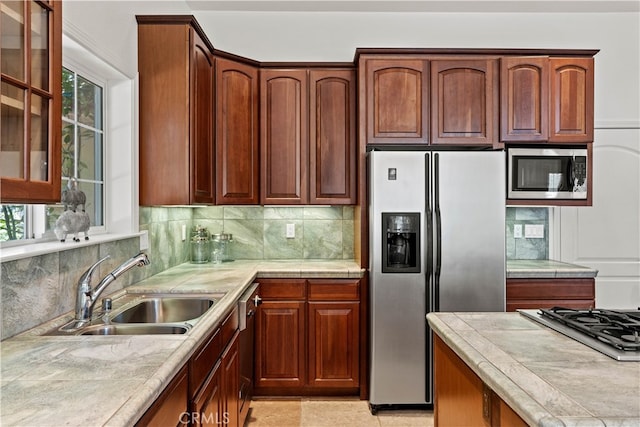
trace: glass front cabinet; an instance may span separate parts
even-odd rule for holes
[[[62,68],[61,1],[16,1],[0,0],[1,23],[0,46],[1,75],[0,168],[0,194],[2,203],[45,203],[59,201],[61,192],[61,74]]]

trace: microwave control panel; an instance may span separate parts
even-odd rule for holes
[[[586,156],[576,156],[574,159],[573,170],[573,174],[575,181],[578,186],[582,186],[587,178],[587,167]]]

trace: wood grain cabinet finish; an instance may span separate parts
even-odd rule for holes
[[[486,145],[491,146],[498,140],[498,61],[494,59],[439,59],[431,61],[431,144]]]
[[[231,427],[239,427],[239,392],[240,388],[239,381],[239,346],[238,333],[237,330],[222,356],[221,364],[222,374],[221,384],[222,410],[221,409],[222,419],[217,423]]]
[[[355,77],[353,69],[308,69],[262,69],[261,74],[260,102],[261,130],[261,204],[354,204],[356,199],[355,188],[356,184],[355,95]]]
[[[187,414],[187,403],[188,383],[187,366],[184,366],[173,379],[152,405],[140,419],[135,426],[176,426],[185,425],[188,421],[185,416]]]
[[[309,323],[308,330],[308,382],[310,387],[323,388],[348,388],[357,389],[359,385],[359,355],[360,305],[359,280],[350,281],[310,280],[308,284],[308,319]]]
[[[2,74],[0,134],[0,203],[58,203],[61,197],[62,91],[62,1],[37,2],[33,1],[3,2],[1,10],[2,30],[0,37],[2,64]]]
[[[214,172],[214,62],[210,45],[192,17],[158,16],[138,16],[138,65],[140,80],[140,197],[140,205],[212,204],[215,200]]]
[[[563,142],[572,143],[593,141],[594,117],[594,58],[557,58],[550,58],[550,86],[551,100],[550,123],[550,142]]]
[[[500,80],[501,88],[501,140],[507,142],[521,141],[526,142],[548,141],[549,134],[549,58],[544,56],[538,57],[502,57],[501,62]]]
[[[506,311],[513,311],[520,309],[530,309],[560,307],[576,309],[586,309],[595,307],[595,278],[574,278],[538,279],[523,279],[507,278],[506,283]]]
[[[261,111],[261,204],[306,204],[308,199],[308,77],[306,69],[282,70],[261,70]]]
[[[216,91],[217,97],[215,117],[216,121],[216,204],[259,204],[259,71],[257,67],[224,58],[216,58]]]
[[[311,69],[309,73],[309,114],[309,204],[356,204],[356,134],[355,70],[350,69]]]
[[[306,350],[305,334],[306,330],[306,285],[304,280],[296,280],[260,279],[262,303],[257,309],[256,324],[254,373],[255,377],[254,395],[268,394],[273,390],[301,389],[306,382],[305,370]]]
[[[434,334],[434,392],[435,396],[434,413],[434,423],[435,427],[444,426],[475,426],[498,427],[526,427],[527,423],[494,392],[465,364],[463,360],[444,343],[441,338]]]
[[[359,279],[308,280],[298,279],[260,279],[263,302],[258,309],[256,321],[255,395],[313,395],[358,394],[360,382],[360,304]]]
[[[421,57],[404,56],[391,58],[380,57],[364,58],[360,59],[361,80],[360,104],[367,107],[361,114],[366,120],[366,140],[368,144],[429,144],[429,73],[428,62]]]

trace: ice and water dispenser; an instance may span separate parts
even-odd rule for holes
[[[382,273],[413,273],[420,272],[420,213],[382,213],[383,240],[382,245],[382,252],[383,256],[382,265]]]

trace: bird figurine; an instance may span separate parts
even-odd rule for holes
[[[82,205],[82,212],[85,212],[86,194],[85,196],[84,192],[78,189],[78,183],[77,178],[73,177],[68,180],[67,187],[62,193],[61,197],[61,201],[64,206],[65,211],[69,209],[75,212],[78,206]]]

